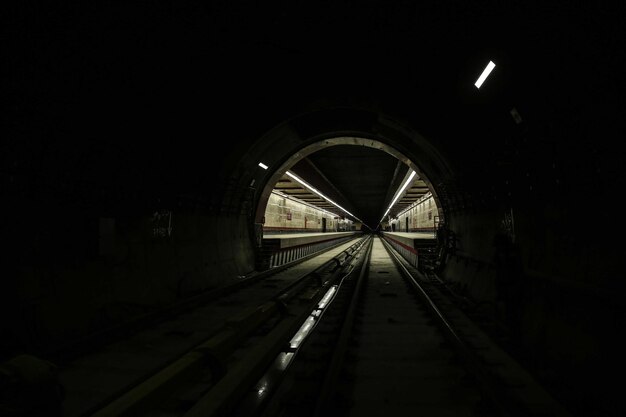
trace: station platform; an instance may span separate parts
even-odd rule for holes
[[[433,232],[383,232],[384,235],[399,242],[412,248],[417,248],[425,244],[431,244],[436,241],[436,234]]]
[[[257,268],[261,270],[272,268],[286,264],[307,256],[312,255],[330,247],[346,242],[362,234],[360,231],[348,231],[350,232],[300,233],[278,234],[264,234],[262,241],[262,247],[257,262]]]
[[[437,243],[436,235],[435,232],[382,232],[382,237],[387,241],[410,263],[418,269],[420,266],[420,258],[430,257],[432,249]]]

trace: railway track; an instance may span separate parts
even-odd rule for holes
[[[380,238],[372,235],[347,243],[302,263],[284,268],[275,275],[260,277],[251,284],[141,332],[67,367],[61,377],[72,387],[64,417],[146,416],[173,417],[251,416],[259,417],[294,416],[298,417],[400,415],[451,416],[569,417],[568,413],[510,357],[504,352],[447,297],[432,278],[423,275],[397,254],[389,244]],[[110,390],[97,403],[85,381],[116,380],[106,375],[88,379],[85,372],[133,374],[124,384],[117,381],[117,391]]]
[[[222,414],[202,414],[200,410],[194,415],[271,416],[295,416],[299,417],[411,415],[440,416],[569,416],[567,412],[512,359],[502,351],[447,298],[441,294],[437,286],[398,256],[386,242],[374,237],[358,273],[345,278],[331,304],[320,318],[314,331],[285,367],[279,363],[258,381],[236,408]]]

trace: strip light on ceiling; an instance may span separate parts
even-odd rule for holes
[[[327,201],[343,211],[360,222],[364,224],[363,221],[327,197],[310,185],[289,171],[287,171],[286,174],[293,179],[301,184],[308,189],[321,197]]]
[[[398,199],[402,194],[407,187],[409,185],[416,174],[416,172],[415,171],[411,171],[411,173],[409,177],[405,182],[398,192],[397,192],[395,197],[386,211],[379,222],[379,225],[385,217],[387,215]]]
[[[495,64],[491,61],[489,61],[489,62],[478,79],[475,83],[476,88],[480,88],[483,83],[495,67]]]
[[[268,167],[268,166],[261,162],[259,162],[258,166],[266,170]]]

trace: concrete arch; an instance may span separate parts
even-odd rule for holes
[[[437,191],[439,186],[454,177],[453,169],[445,157],[432,143],[412,128],[401,123],[389,116],[373,110],[338,108],[332,108],[301,114],[278,125],[266,132],[250,149],[240,163],[240,168],[252,175],[246,180],[255,189],[249,217],[256,223],[260,223],[272,188],[279,178],[294,164],[310,154],[329,147],[341,145],[366,146],[386,152],[404,163],[417,172],[429,186],[439,210],[445,216],[446,204]],[[267,171],[257,167],[259,161],[269,166]]]
[[[276,168],[261,190],[258,196],[258,203],[255,216],[255,222],[259,222],[263,212],[265,211],[267,201],[274,185],[282,175],[299,161],[307,156],[325,148],[342,145],[363,146],[379,150],[387,153],[393,156],[407,165],[419,175],[429,186],[439,209],[441,209],[436,191],[431,182],[417,164],[393,147],[378,140],[360,137],[343,136],[325,139],[321,139],[320,141],[307,145],[291,156],[280,166]]]

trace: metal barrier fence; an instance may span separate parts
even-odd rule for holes
[[[308,244],[298,246],[284,249],[274,252],[270,255],[269,266],[271,268],[283,265],[316,253],[356,238],[352,235],[346,237]]]

